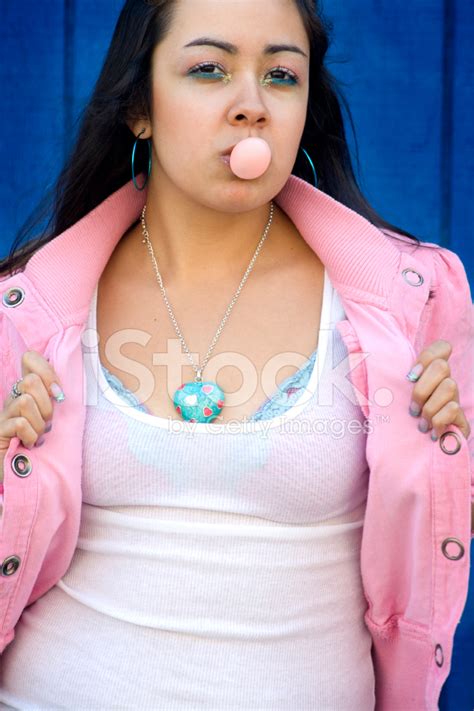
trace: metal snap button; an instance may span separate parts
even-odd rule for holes
[[[411,286],[415,286],[417,287],[423,284],[424,283],[424,279],[422,275],[421,275],[416,271],[412,269],[407,268],[402,271],[402,275],[407,283]],[[418,278],[418,282],[411,281],[407,278],[407,274],[409,274],[410,273],[415,274]]]
[[[444,655],[442,647],[440,644],[437,644],[435,648],[435,661],[438,667],[442,666],[444,662]]]
[[[2,301],[5,307],[11,308],[16,307],[22,303],[25,297],[25,293],[23,289],[19,287],[14,287],[9,289],[3,294]]]
[[[22,454],[18,454],[12,459],[11,466],[12,469],[16,475],[22,477],[28,477],[32,470],[32,465],[30,460],[27,455]]]
[[[456,454],[461,448],[462,444],[457,434],[453,431],[447,431],[441,435],[439,441],[439,445],[444,453],[451,455]],[[444,443],[445,439],[449,436],[453,436],[455,438],[457,445],[456,449],[447,449]]]
[[[3,562],[1,571],[3,576],[8,576],[12,575],[16,572],[20,565],[20,559],[17,555],[13,555],[6,558]]]
[[[463,557],[465,551],[463,543],[458,539],[453,537],[449,537],[444,540],[441,547],[444,556],[450,560],[456,561]],[[459,551],[457,555],[450,555],[447,550],[447,546],[451,543],[456,545],[459,547]]]

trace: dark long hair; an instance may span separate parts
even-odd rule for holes
[[[75,143],[55,183],[16,235],[8,256],[0,260],[0,274],[12,274],[23,268],[37,250],[63,232],[131,179],[130,158],[135,137],[127,124],[127,120],[151,116],[151,56],[156,45],[164,38],[172,23],[175,0],[126,0],[117,22],[109,49],[91,98],[82,113]],[[385,221],[368,203],[357,183],[345,134],[341,105],[345,108],[356,140],[352,114],[337,81],[324,64],[333,26],[322,14],[318,0],[294,0],[303,20],[310,43],[310,86],[307,115],[301,143],[311,156],[316,169],[319,189],[364,217],[381,230],[387,230],[414,240],[421,246],[420,240],[408,232]],[[300,150],[292,174],[313,184],[312,170]],[[136,173],[147,170],[148,152],[137,152]],[[40,222],[49,218],[40,235],[28,240]],[[358,150],[356,141],[356,158],[359,166]]]

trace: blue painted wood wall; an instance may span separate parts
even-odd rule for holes
[[[464,262],[470,281],[474,285],[474,205],[472,185],[474,162],[472,112],[474,107],[473,72],[474,3],[469,0],[416,0],[411,4],[386,0],[323,0],[324,12],[334,22],[333,45],[330,51],[331,68],[342,80],[354,116],[359,143],[362,187],[378,211],[389,220],[426,240],[433,241],[455,250]],[[55,176],[69,144],[75,122],[94,83],[123,0],[24,0],[20,3],[0,0],[0,68],[2,105],[0,154],[2,197],[0,219],[0,253],[5,254],[15,232]]]

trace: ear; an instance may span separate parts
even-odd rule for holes
[[[148,121],[141,119],[143,120],[127,121],[128,126],[137,139],[140,134],[140,139],[143,140],[151,137],[152,134],[150,125]]]

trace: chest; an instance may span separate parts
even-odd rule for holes
[[[203,370],[202,379],[216,381],[225,393],[225,403],[216,424],[231,421],[243,421],[251,416],[274,392],[285,379],[297,372],[317,347],[323,298],[324,265],[313,252],[314,256],[262,275],[252,274],[245,284],[226,321]],[[180,420],[172,401],[174,392],[183,383],[194,380],[195,372],[183,348],[157,282],[146,285],[115,277],[113,270],[106,269],[99,282],[97,302],[97,328],[99,336],[99,353],[102,364],[128,388],[153,415]],[[207,285],[188,285],[186,289],[166,288],[167,296],[178,325],[196,366],[202,365],[238,285],[226,283],[209,289]]]

